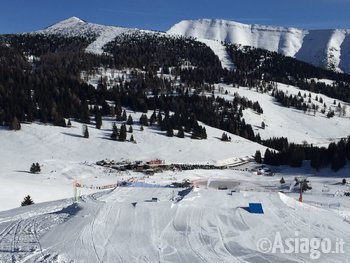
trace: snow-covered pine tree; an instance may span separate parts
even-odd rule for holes
[[[33,200],[32,200],[30,195],[27,195],[24,199],[21,204],[21,206],[26,206],[34,204]]]

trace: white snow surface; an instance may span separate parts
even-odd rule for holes
[[[318,66],[330,68],[339,71],[350,73],[349,55],[350,53],[350,30],[344,29],[310,30],[271,26],[243,24],[237,22],[215,19],[201,19],[197,20],[184,20],[174,25],[171,29],[167,31],[170,34],[175,34],[203,39],[207,39],[253,47],[266,49],[272,51],[278,52],[284,55],[294,57],[298,59],[312,64]]]
[[[278,232],[282,239],[299,237],[304,238],[330,239],[334,248],[335,242],[341,238],[345,242],[344,253],[335,253],[321,254],[316,262],[347,262],[349,258],[350,231],[348,220],[343,216],[349,214],[348,197],[331,197],[335,190],[346,187],[333,184],[337,180],[324,178],[313,178],[314,191],[304,195],[304,204],[296,201],[297,195],[279,193],[278,178],[257,176],[248,172],[230,171],[197,171],[204,181],[202,185],[187,193],[181,201],[174,199],[182,189],[155,187],[120,187],[113,190],[82,197],[79,203],[73,203],[69,199],[40,204],[7,211],[0,213],[0,262],[52,262],[56,263],[71,262],[198,262],[311,262],[310,253],[262,253],[258,251],[257,244],[261,238],[267,238],[273,243]],[[206,188],[206,181],[210,179],[210,184],[217,182],[219,177],[222,182],[230,182],[235,186],[236,192],[222,191],[212,188]],[[264,210],[264,214],[251,214],[246,209],[250,202],[261,202]],[[193,170],[178,174],[170,172],[168,175],[179,176],[193,175]],[[330,185],[330,193],[321,193],[323,183]],[[285,175],[287,185],[293,183],[293,176]],[[157,202],[151,202],[151,198],[157,198]]]
[[[305,100],[307,103],[309,94],[311,94],[311,103],[319,106],[319,110],[315,112],[312,111],[304,113],[302,110],[298,110],[294,108],[287,108],[280,105],[270,94],[257,92],[255,88],[250,89],[246,87],[235,88],[231,86],[222,84],[216,85],[215,96],[219,96],[229,100],[233,100],[234,94],[238,93],[241,97],[245,97],[254,102],[258,101],[263,110],[263,114],[258,114],[250,109],[243,110],[243,117],[247,123],[252,124],[255,134],[259,133],[264,140],[273,137],[287,137],[289,142],[300,143],[306,142],[310,144],[321,146],[327,146],[330,142],[337,141],[342,138],[349,136],[350,124],[350,114],[349,110],[350,104],[345,102],[336,100],[336,105],[334,105],[334,99],[321,94],[301,90],[293,86],[277,83],[277,89],[282,91],[286,94],[292,95],[296,95],[300,92],[303,97],[306,94]],[[336,112],[334,118],[328,118],[319,111],[323,108],[323,104],[315,100],[316,96],[323,99],[323,103],[327,105],[326,115],[330,107]],[[339,103],[346,108],[346,116],[340,116],[336,111]],[[260,128],[263,121],[265,124],[265,129]],[[226,95],[218,90],[229,91]],[[318,80],[326,82],[328,80]]]

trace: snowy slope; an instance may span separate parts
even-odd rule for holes
[[[137,143],[110,141],[112,121],[104,119],[102,130],[95,129],[93,125],[89,126],[90,139],[81,138],[82,128],[80,123],[73,122],[73,128],[62,128],[49,125],[33,124],[23,124],[20,132],[13,132],[4,128],[0,130],[0,143],[1,147],[0,156],[1,161],[0,172],[0,210],[10,209],[19,206],[25,195],[30,194],[35,202],[41,202],[71,197],[73,193],[72,183],[75,179],[79,179],[85,184],[96,186],[111,184],[126,178],[128,174],[117,174],[115,170],[111,171],[90,164],[105,159],[120,161],[125,160],[152,160],[158,158],[163,159],[167,163],[205,163],[218,164],[237,161],[236,158],[254,155],[255,151],[259,149],[264,152],[266,148],[260,145],[231,134],[232,142],[226,143],[219,141],[223,131],[206,126],[208,140],[190,140],[188,133],[184,139],[175,137],[170,138],[155,127],[146,127],[142,133],[138,124],[133,125],[133,135]],[[42,165],[40,174],[32,174],[28,173],[30,167],[33,162],[38,162]],[[134,121],[138,122],[140,115],[129,112],[133,117]],[[92,193],[89,189],[83,189],[82,194]]]
[[[345,242],[344,253],[321,254],[317,262],[345,262],[349,257],[350,232],[348,222],[344,221],[339,212],[349,212],[345,197],[340,199],[341,205],[337,213],[330,208],[321,208],[297,202],[295,198],[276,192],[259,192],[254,190],[235,192],[230,195],[225,191],[200,187],[189,193],[179,202],[172,201],[172,197],[176,196],[181,189],[124,187],[108,192],[85,197],[77,205],[64,200],[4,212],[0,213],[0,262],[94,262],[252,262],[310,262],[310,253],[262,253],[258,251],[257,244],[261,238],[268,238],[273,244],[276,233],[280,234],[283,239],[299,237],[304,238],[329,238],[333,243],[340,238]],[[264,211],[264,215],[250,214],[245,208],[249,202],[262,202]],[[250,186],[259,189],[259,183],[252,177]],[[246,184],[241,179],[245,175],[237,174],[236,182]],[[154,197],[158,197],[158,202],[149,202]]]
[[[216,86],[228,91],[228,96],[217,91],[215,93],[216,96],[223,97],[228,100],[233,100],[234,92],[253,101],[258,101],[263,110],[263,114],[258,114],[250,109],[244,110],[243,115],[244,120],[253,126],[255,133],[259,133],[264,140],[273,137],[287,137],[289,142],[302,143],[305,141],[312,144],[326,146],[331,142],[349,136],[350,120],[349,104],[341,101],[336,101],[336,105],[332,105],[335,100],[326,96],[307,91],[303,91],[295,87],[278,83],[277,89],[296,96],[300,91],[302,96],[306,93],[307,99],[310,92],[311,96],[311,102],[320,107],[319,111],[314,113],[313,111],[304,113],[303,111],[290,108],[283,107],[277,103],[271,95],[266,93],[262,94],[253,89],[249,89],[245,87],[233,88],[232,86],[220,84]],[[324,105],[315,100],[316,96],[322,97],[323,101],[327,106],[327,113],[330,106],[334,111],[339,103],[347,109],[346,115],[341,117],[336,112],[335,117],[329,119],[323,114],[319,112]],[[266,125],[265,129],[260,128],[263,121]]]
[[[239,23],[231,21],[219,20],[201,19],[199,20],[184,20],[173,26],[168,32],[170,34],[176,34],[225,42],[266,49],[272,51],[278,52],[284,55],[294,57],[298,59],[318,66],[330,68],[339,71],[350,73],[349,57],[350,49],[349,39],[350,37],[350,30],[341,29],[319,30],[304,30],[300,29],[258,25],[251,25]]]

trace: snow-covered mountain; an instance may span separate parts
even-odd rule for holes
[[[97,38],[86,48],[87,52],[98,54],[103,54],[103,48],[106,44],[115,39],[119,35],[125,33],[135,33],[141,30],[130,28],[126,28],[113,26],[109,26],[91,23],[82,20],[76,17],[72,17],[65,20],[59,22],[42,30],[37,31],[33,33],[46,34],[57,34],[74,37],[79,36],[89,36]]]
[[[350,73],[350,30],[343,29],[321,30],[305,30],[294,28],[290,28],[244,24],[231,21],[219,20],[202,19],[200,20],[185,20],[175,25],[165,33],[172,35],[179,35],[198,38],[197,39],[210,47],[219,58],[224,68],[232,69],[234,66],[221,42],[231,43],[260,48],[278,52],[312,64],[318,66],[341,72]],[[87,36],[96,38],[86,49],[87,52],[98,54],[102,54],[104,46],[121,34],[146,33],[157,33],[153,31],[102,25],[87,22],[76,17],[71,17],[46,28],[35,32],[41,34],[58,34],[66,36]]]
[[[149,30],[144,30],[133,28],[126,28],[113,26],[109,26],[92,23],[87,22],[74,16],[54,24],[42,30],[37,31],[32,33],[37,34],[57,34],[70,37],[93,37],[96,39],[86,48],[86,52],[97,54],[103,54],[103,47],[113,40],[118,36],[122,34],[130,34],[139,33],[140,35],[144,34],[156,34],[167,35],[166,33],[153,31]],[[234,66],[226,51],[224,46],[220,42],[204,39],[198,39],[198,41],[202,42],[212,49],[212,50],[219,58],[222,64],[223,68],[231,69],[235,67]],[[173,37],[173,35],[169,35],[169,37]]]
[[[222,20],[201,19],[199,20],[188,20],[182,21],[172,27],[167,33],[171,34],[175,34],[203,39],[215,40],[221,42],[231,43],[261,48],[276,52],[319,66],[343,72],[350,73],[350,30],[344,29],[314,30],[305,30],[301,29],[258,25],[252,25]]]

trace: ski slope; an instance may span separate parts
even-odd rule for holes
[[[123,187],[114,190],[85,197],[77,204],[71,203],[67,200],[57,201],[8,211],[0,213],[0,261],[7,262],[161,262],[310,262],[310,255],[300,253],[284,254],[262,253],[257,250],[257,243],[262,238],[268,238],[273,241],[277,231],[284,238],[295,237],[295,231],[299,232],[301,237],[328,238],[333,241],[341,237],[347,245],[350,241],[348,223],[332,210],[319,208],[297,202],[294,198],[275,192],[240,191],[228,196],[227,192],[214,189],[197,188],[188,194],[179,202],[172,200],[182,189]],[[345,247],[345,254],[322,254],[318,262],[345,262],[348,257],[348,247]],[[250,202],[262,202],[265,211],[263,215],[251,214],[243,208]],[[157,202],[149,201],[156,196]]]
[[[350,35],[350,30],[344,29],[310,30],[270,26],[242,24],[237,22],[217,19],[201,19],[197,20],[185,20],[176,24],[166,32],[170,34],[175,34],[203,39],[215,40],[217,41],[255,47],[277,52],[287,56],[290,56],[314,65],[348,73],[350,73],[349,60],[349,53],[350,47],[349,43]]]
[[[231,70],[235,69],[235,66],[227,51],[225,46],[219,42],[214,40],[202,39],[196,39],[199,41],[205,44],[209,47],[211,48],[214,53],[219,59],[222,65],[222,68],[229,70]]]

